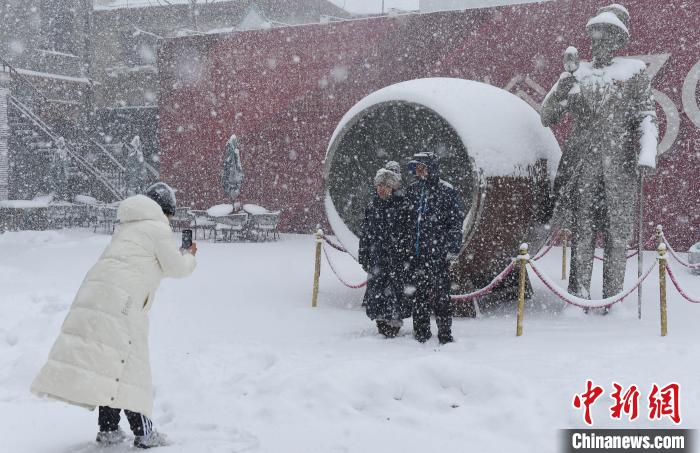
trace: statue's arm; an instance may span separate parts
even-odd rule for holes
[[[658,144],[658,138],[659,134],[655,100],[652,92],[650,79],[645,71],[637,75],[636,94],[637,97],[635,117],[636,134],[639,138],[639,152],[638,165],[655,169]]]
[[[540,114],[543,126],[548,127],[561,121],[568,110],[568,106],[565,98],[562,98],[561,93],[562,91],[559,85],[562,81],[564,77],[560,77],[546,96],[541,107]]]

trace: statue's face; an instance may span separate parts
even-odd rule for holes
[[[589,32],[592,42],[592,53],[594,58],[599,61],[606,61],[612,59],[616,51],[619,50],[620,42],[618,36],[607,28],[603,27],[599,27]]]

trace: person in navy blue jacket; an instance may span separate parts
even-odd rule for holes
[[[366,208],[360,232],[360,242],[358,260],[368,275],[368,281],[364,299],[367,316],[376,322],[379,333],[389,338],[396,337],[403,323],[403,319],[411,316],[411,304],[404,294],[404,266],[406,262],[407,237],[405,225],[406,211],[403,197],[397,194],[401,184],[400,174],[387,168],[380,168],[374,179],[374,183],[376,192]]]
[[[409,241],[407,291],[413,301],[413,313],[414,335],[419,342],[426,342],[432,335],[430,328],[430,315],[434,312],[438,329],[438,340],[442,344],[454,341],[451,333],[452,317],[452,307],[449,296],[450,290],[450,263],[458,256],[462,243],[462,227],[465,216],[464,205],[457,192],[450,184],[440,179],[438,159],[434,153],[422,152],[414,155],[408,167],[411,172],[416,175],[417,180],[406,189],[405,198],[407,209],[407,229]]]

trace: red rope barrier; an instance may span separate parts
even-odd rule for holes
[[[681,296],[689,302],[693,303],[700,304],[700,298],[696,298],[690,295],[682,289],[674,274],[667,262],[666,270],[674,286]]]
[[[671,253],[675,260],[685,267],[691,269],[700,269],[700,264],[691,264],[682,260],[676,253],[666,238],[665,235],[662,235],[662,238],[668,249]]]
[[[323,238],[325,242],[333,248],[341,252],[345,253],[349,253],[342,245],[332,242],[328,237],[324,235]]]
[[[489,293],[499,284],[514,270],[515,266],[516,260],[512,260],[510,264],[485,287],[475,291],[467,294],[457,295],[450,295],[450,299],[453,300],[465,301],[472,300],[478,297]]]
[[[629,259],[635,257],[637,254],[638,256],[638,250],[636,250],[630,254],[626,255],[626,259]],[[594,259],[601,261],[605,260],[603,259],[605,258],[594,254]]]
[[[357,284],[351,284],[346,282],[339,274],[332,263],[324,245],[323,249],[324,255],[332,271],[341,283],[347,287],[353,289],[358,289],[363,287],[367,285],[367,280],[361,283]]]
[[[633,252],[630,254],[626,254],[626,259],[634,258],[637,254],[638,256],[639,251],[636,247]],[[653,244],[656,237],[656,235],[652,235],[649,239],[644,245],[647,246]],[[598,256],[594,254],[594,259],[596,259],[603,262],[604,258],[599,256]]]
[[[538,253],[533,259],[534,260],[538,260],[545,256],[554,246],[554,243],[552,243],[547,246],[539,252]]]
[[[639,287],[648,276],[657,264],[656,260],[651,266],[636,282],[632,287],[617,295],[611,296],[605,299],[595,300],[584,299],[570,294],[564,290],[560,288],[543,273],[537,266],[534,261],[530,260],[529,263],[533,271],[549,290],[553,292],[557,297],[566,303],[582,308],[601,308],[608,307],[623,300]]]

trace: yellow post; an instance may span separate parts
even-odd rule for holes
[[[660,304],[661,332],[661,336],[667,336],[667,312],[666,289],[666,247],[665,243],[660,243],[657,250],[658,252],[659,276]]]
[[[312,307],[316,307],[317,303],[319,287],[320,274],[321,268],[321,249],[324,235],[323,230],[319,228],[315,234],[316,241],[315,258],[315,266],[313,287],[312,296]]]
[[[564,229],[561,236],[562,240],[562,266],[561,279],[566,281],[567,275],[567,245],[569,230]]]
[[[520,263],[519,269],[520,273],[519,288],[519,296],[517,314],[517,319],[516,336],[522,336],[522,326],[525,296],[525,288],[527,271],[526,266],[529,259],[528,252],[528,244],[524,243],[520,247],[518,259]]]

